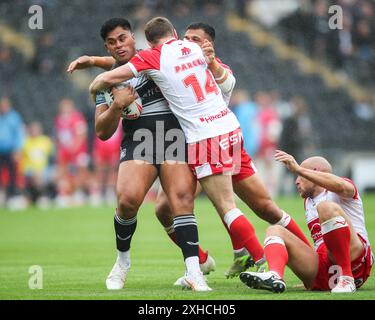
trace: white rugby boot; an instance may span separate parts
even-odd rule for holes
[[[183,288],[189,288],[189,286],[187,282],[185,280],[185,276],[183,276],[179,278],[174,282],[174,284],[172,285],[177,286],[181,286]]]
[[[207,275],[211,272],[215,271],[216,265],[215,261],[209,254],[207,257],[207,260],[203,263],[199,265],[200,267],[200,269],[203,274],[203,275]],[[186,282],[185,280],[185,276],[183,276],[179,278],[174,282],[174,286],[180,286],[184,288],[189,288],[189,286]]]
[[[356,292],[356,288],[354,280],[354,278],[347,276],[341,276],[338,278],[338,282],[337,284],[331,291],[331,293],[352,293]]]
[[[186,283],[188,288],[194,291],[201,292],[208,291],[212,291],[212,290],[207,284],[202,272],[200,271],[198,272],[189,272],[185,274],[184,280]]]
[[[127,277],[127,275],[130,269],[130,264],[126,265],[122,265],[117,260],[106,280],[106,286],[108,290],[119,290],[123,288]]]

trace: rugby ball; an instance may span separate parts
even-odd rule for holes
[[[134,120],[139,118],[141,114],[142,110],[142,102],[141,98],[137,97],[129,106],[123,108],[122,114],[122,118],[129,120]],[[104,91],[104,96],[107,104],[110,106],[112,105],[114,98],[113,94],[111,89],[108,89]]]

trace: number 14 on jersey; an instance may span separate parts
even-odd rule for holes
[[[206,79],[204,88],[202,88],[200,84],[196,75],[195,73],[191,74],[185,78],[184,78],[183,82],[186,88],[187,87],[192,87],[193,90],[197,100],[197,102],[202,102],[206,99],[206,95],[213,93],[217,95],[219,94],[219,90],[217,85],[210,71],[206,69]]]

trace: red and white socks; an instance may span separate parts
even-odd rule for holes
[[[232,244],[236,244],[236,248],[234,247],[235,250],[240,250],[245,247],[249,253],[253,258],[255,262],[262,260],[264,257],[264,251],[256,236],[255,231],[252,225],[238,208],[234,208],[228,212],[224,216],[224,221],[229,231],[232,240]]]
[[[300,228],[291,216],[284,211],[282,210],[283,215],[282,218],[275,224],[278,225],[282,226],[285,228],[295,235],[310,247],[311,247],[310,243],[309,242],[304,234]]]
[[[288,253],[283,239],[277,236],[270,236],[265,239],[264,244],[264,249],[265,255],[268,265],[269,271],[275,273],[279,278],[283,279],[284,275],[285,267],[288,261]]]
[[[341,267],[342,271],[342,275],[340,276],[345,276],[353,278],[351,267],[350,248],[350,236],[351,238],[350,228],[344,217],[340,216],[337,216],[321,223],[321,229],[323,237],[324,242],[327,248],[332,255],[334,259],[336,264]]]

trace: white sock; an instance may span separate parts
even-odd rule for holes
[[[243,214],[240,209],[236,208],[233,209],[229,211],[225,214],[223,219],[227,226],[229,230],[232,223],[234,221],[239,217],[243,215]]]
[[[195,273],[200,272],[199,259],[197,256],[193,256],[185,259],[185,262],[187,273]]]
[[[120,265],[125,266],[130,266],[131,263],[130,258],[130,250],[124,252],[118,251],[117,261]]]

